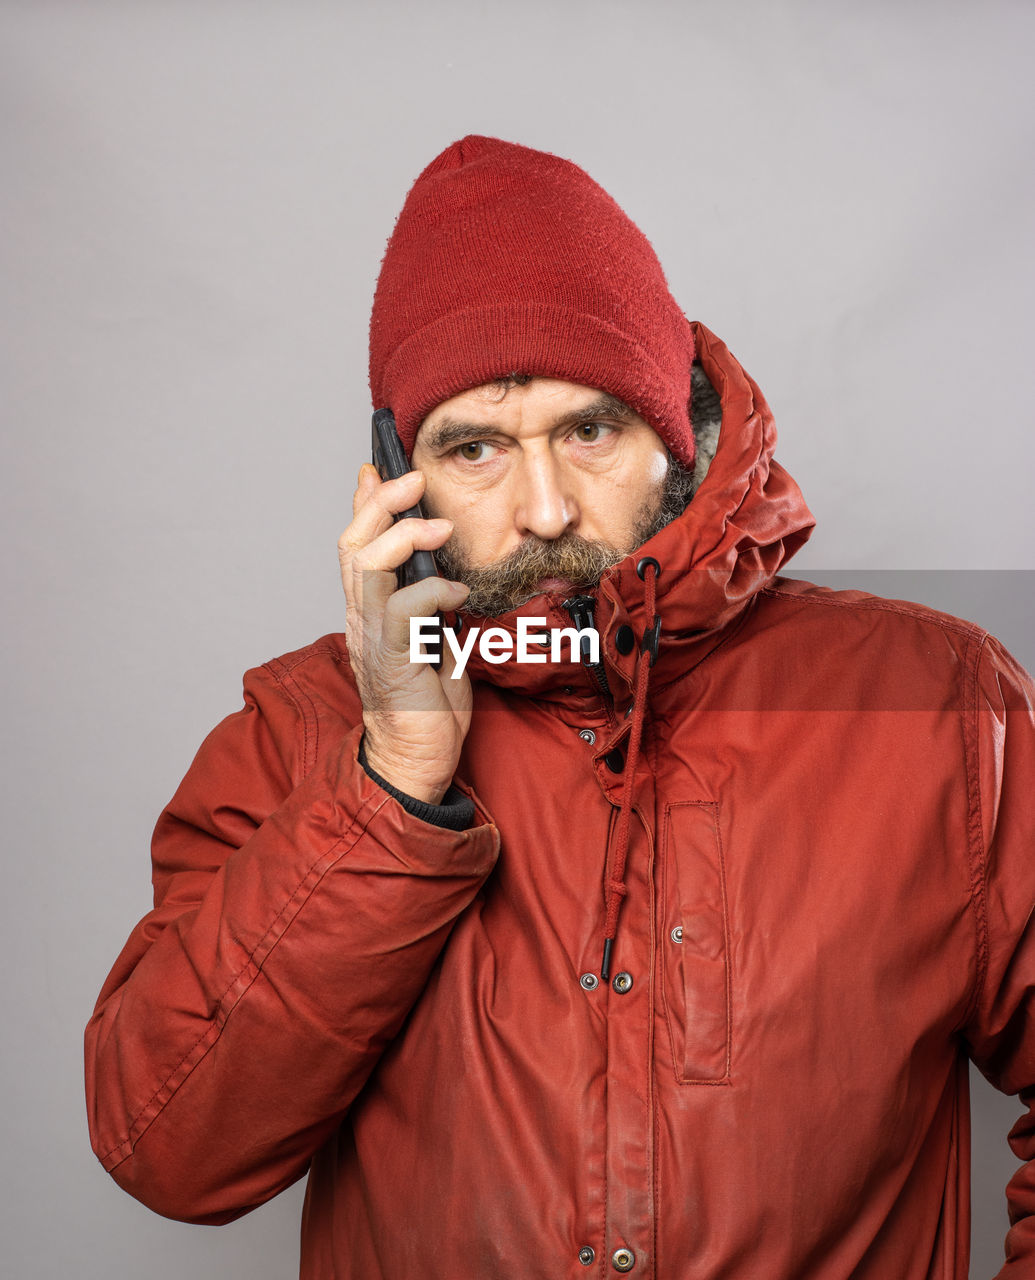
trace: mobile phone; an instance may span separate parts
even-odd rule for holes
[[[397,431],[393,412],[388,408],[382,408],[374,412],[372,419],[372,460],[382,480],[394,479],[412,470]],[[396,572],[399,587],[407,586],[429,577],[439,575],[433,555],[430,551],[418,549]],[[396,515],[395,519],[412,518],[425,518],[422,508],[418,505]]]

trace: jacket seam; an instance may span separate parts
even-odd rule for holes
[[[320,721],[317,709],[311,697],[294,674],[295,670],[315,657],[328,657],[342,667],[349,666],[347,655],[331,645],[317,644],[294,654],[290,662],[278,657],[263,665],[276,681],[278,686],[293,705],[302,722],[302,778],[307,777],[316,763],[319,749]]]
[[[961,1026],[968,1024],[979,1008],[982,989],[986,978],[989,959],[989,936],[986,894],[986,852],[983,845],[984,828],[980,768],[979,682],[980,668],[988,637],[986,632],[982,637],[967,674],[963,698],[963,737],[968,793],[967,841],[970,866],[970,890],[969,901],[975,916],[975,968],[972,993]]]
[[[893,613],[913,618],[972,640],[985,634],[977,624],[955,619],[934,609],[912,606],[881,597],[868,595],[861,600],[847,600],[833,596],[799,594],[771,584],[761,588],[760,594],[798,603],[852,611],[858,609]]]
[[[300,719],[302,728],[302,745],[301,778],[307,778],[316,761],[319,742],[319,718],[312,700],[291,675],[292,671],[306,659],[302,658],[288,667],[278,659],[274,659],[264,665],[264,669],[268,671],[284,694],[290,701]]]
[[[265,665],[270,667],[275,666],[289,674],[315,657],[327,656],[341,665],[349,665],[346,655],[334,646],[317,642],[307,648],[290,655],[281,656],[273,659]]]
[[[672,893],[678,894],[678,877],[669,875],[675,856],[669,857],[673,811],[678,808],[706,809],[710,812],[714,826],[714,838],[722,911],[724,968],[725,1036],[723,1071],[719,1076],[687,1075],[685,1067],[686,1050],[685,1037],[681,1040],[677,1033],[668,988],[672,981],[665,949],[659,949],[658,973],[660,986],[660,996],[670,1047],[674,1080],[678,1087],[732,1086],[733,990],[731,931],[725,852],[719,819],[720,805],[717,800],[678,800],[665,804],[658,844],[661,858],[660,880],[663,904],[668,901]]]

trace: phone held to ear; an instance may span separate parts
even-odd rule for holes
[[[394,479],[412,470],[397,431],[394,416],[390,408],[376,410],[372,418],[372,460],[382,480]],[[396,571],[398,586],[403,587],[439,574],[433,555],[430,551],[418,549]],[[418,505],[396,515],[395,520],[407,518],[425,518],[422,508]]]

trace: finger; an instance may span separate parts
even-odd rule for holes
[[[369,572],[384,572],[398,568],[417,550],[435,550],[447,541],[453,530],[452,522],[444,519],[429,519],[407,518],[391,525],[371,541],[347,555],[353,576]]]
[[[461,699],[458,687],[459,683],[458,678],[453,676],[457,665],[457,660],[450,645],[443,640],[441,651],[441,659],[439,667],[440,674],[443,678],[443,685],[447,698],[454,710],[458,709],[457,704]],[[443,627],[449,625],[444,622]],[[459,631],[454,633],[459,635]]]
[[[342,582],[347,604],[366,619],[365,626],[373,626],[379,635],[382,625],[380,618],[389,600],[397,590],[396,569],[407,561],[416,549],[434,550],[445,542],[452,531],[452,523],[446,520],[407,519],[392,525],[373,541],[356,553],[342,555]]]
[[[423,495],[427,483],[423,471],[413,470],[393,479],[381,480],[372,466],[368,471],[365,466],[362,475],[363,492],[361,501],[357,504],[356,519],[362,519],[363,513],[372,508],[372,516],[376,518],[385,513],[394,516],[417,504]]]
[[[357,515],[361,507],[369,500],[376,488],[381,482],[376,469],[371,463],[365,462],[360,468],[357,480],[357,487],[353,497],[353,517]]]
[[[470,682],[466,670],[456,674],[457,661],[446,643],[439,671],[441,687],[452,713],[459,723],[469,725],[472,696]]]
[[[382,621],[381,638],[383,648],[398,655],[409,654],[411,630],[410,619],[417,617],[429,617],[459,608],[467,598],[469,591],[467,585],[438,577],[425,579],[393,593],[386,604]]]
[[[391,525],[395,515],[416,505],[423,494],[425,481],[422,472],[411,472],[394,480],[382,482],[373,468],[365,464],[360,473],[359,484],[353,498],[354,518],[339,539],[339,551],[343,556],[364,546]]]

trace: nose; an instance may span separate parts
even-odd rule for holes
[[[515,521],[518,531],[522,536],[530,534],[545,540],[553,540],[575,527],[579,518],[579,507],[566,477],[565,470],[550,450],[524,456],[519,466],[517,502],[515,510]]]

